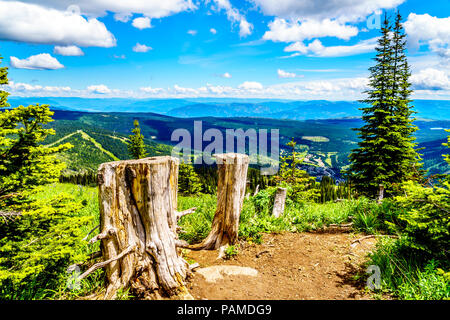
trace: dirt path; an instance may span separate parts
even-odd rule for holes
[[[187,257],[199,263],[201,268],[217,265],[231,265],[254,268],[259,272],[257,276],[230,275],[210,283],[196,271],[188,284],[191,293],[195,299],[224,300],[258,300],[263,299],[286,300],[313,299],[370,299],[370,295],[364,292],[364,284],[354,278],[360,265],[369,251],[373,248],[376,240],[368,239],[353,247],[350,242],[362,236],[348,233],[289,233],[265,235],[263,244],[259,245],[254,244],[241,246],[236,258],[229,260],[217,260],[218,251],[187,251]]]

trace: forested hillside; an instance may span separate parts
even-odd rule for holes
[[[355,146],[358,140],[355,133],[351,128],[360,126],[362,122],[358,119],[337,119],[300,121],[257,118],[205,118],[183,119],[149,113],[95,113],[55,110],[54,121],[48,125],[55,129],[56,134],[47,138],[45,143],[50,145],[69,142],[75,147],[65,152],[60,157],[68,163],[68,170],[75,171],[82,169],[89,169],[96,170],[100,163],[119,159],[123,160],[129,158],[126,143],[135,119],[139,120],[148,150],[150,156],[170,154],[174,144],[171,140],[171,134],[175,129],[185,128],[194,136],[194,121],[202,121],[203,132],[210,128],[215,128],[225,133],[225,129],[268,129],[280,129],[280,147],[286,150],[286,145],[293,136],[297,144],[297,149],[306,159],[304,169],[308,170],[314,176],[330,175],[336,178],[340,178],[340,170],[348,165],[348,155]],[[444,152],[445,148],[442,144],[447,136],[443,128],[450,128],[450,120],[428,121],[415,121],[419,129],[416,135],[423,155],[424,167],[434,174],[449,172],[450,168],[440,155]]]

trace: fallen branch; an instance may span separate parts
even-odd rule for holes
[[[352,241],[351,245],[355,244],[356,243],[361,243],[361,241],[363,241],[367,239],[378,237],[385,237],[394,238],[398,238],[398,236],[392,235],[367,235],[369,236],[365,236],[359,239],[357,239],[353,241]]]
[[[77,278],[78,280],[82,280],[83,279],[91,273],[100,268],[104,267],[110,263],[122,258],[124,256],[133,251],[135,248],[134,246],[130,246],[128,247],[118,255],[115,257],[105,261],[97,263],[90,267],[90,268]]]
[[[346,224],[330,224],[329,227],[347,228],[353,226],[353,222]]]
[[[186,215],[191,214],[195,212],[197,208],[195,207],[193,208],[179,212],[177,210],[176,215],[178,221],[181,217],[182,217]]]
[[[12,221],[15,219],[13,218],[21,215],[21,212],[10,212],[0,211],[0,216],[7,225],[8,221]]]

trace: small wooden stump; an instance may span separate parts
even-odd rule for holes
[[[181,213],[176,212],[177,194],[178,159],[171,157],[155,157],[136,160],[111,162],[102,164],[98,170],[99,186],[100,226],[101,233],[90,242],[101,239],[101,247],[104,261],[102,267],[106,267],[106,281],[107,287],[104,299],[114,299],[119,289],[131,288],[132,294],[142,298],[158,299],[168,297],[174,297],[182,299],[192,299],[185,286],[184,281],[189,271],[189,264],[179,256],[177,247],[181,246],[176,233],[177,221]]]
[[[275,197],[272,214],[274,216],[277,218],[281,216],[284,212],[286,199],[287,194],[287,190],[288,189],[279,187],[276,192]]]
[[[247,175],[249,160],[249,156],[242,154],[229,153],[225,154],[215,155],[217,161],[218,171],[217,207],[213,221],[211,230],[209,234],[202,243],[188,247],[195,250],[208,249],[212,250],[222,248],[229,244],[233,244],[237,241],[238,237],[239,220],[245,195]]]

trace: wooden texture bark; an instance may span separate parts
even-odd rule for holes
[[[230,244],[234,244],[238,238],[239,219],[245,195],[247,175],[249,160],[249,156],[242,154],[229,153],[225,154],[215,155],[218,168],[217,208],[212,223],[211,231],[202,243],[188,247],[197,250],[206,249],[218,249]]]
[[[278,188],[276,192],[275,197],[272,214],[274,216],[277,218],[281,216],[284,212],[286,199],[287,193],[287,189],[285,188],[280,188],[282,187]]]
[[[107,288],[103,299],[115,299],[118,290],[130,288],[133,295],[143,298],[158,299],[168,297],[186,299],[192,298],[185,286],[184,281],[189,271],[187,262],[182,259],[179,254],[177,232],[177,210],[178,159],[171,157],[154,157],[137,160],[111,162],[102,164],[98,170],[99,185],[100,233],[96,238],[101,240],[101,246],[104,262],[109,262],[105,265]]]

